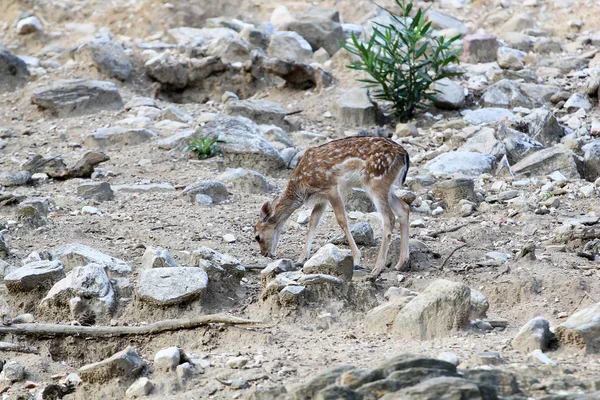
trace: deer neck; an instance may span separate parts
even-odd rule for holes
[[[273,220],[278,229],[284,224],[294,211],[295,211],[305,202],[305,198],[299,190],[294,182],[290,182],[283,193],[274,201],[273,208]]]

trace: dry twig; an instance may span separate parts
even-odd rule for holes
[[[441,270],[442,270],[447,262],[452,256],[456,251],[466,246],[467,244],[468,243],[463,243],[452,250],[444,260],[439,268]]]
[[[39,354],[39,352],[37,348],[29,346],[7,342],[0,342],[0,351],[9,351],[21,353],[38,354]]]

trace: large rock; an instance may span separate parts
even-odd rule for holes
[[[514,174],[527,174],[533,176],[544,176],[550,174],[555,171],[559,171],[568,178],[573,179],[580,179],[576,161],[576,156],[572,151],[561,146],[555,146],[550,148],[542,149],[527,156],[511,167]]]
[[[435,96],[436,100],[433,104],[438,108],[454,110],[459,109],[464,105],[465,99],[464,87],[461,85],[447,78],[441,80],[436,82],[433,89],[436,90]]]
[[[593,107],[587,95],[580,93],[573,93],[566,102],[563,107],[569,112],[574,112],[580,109],[589,110]]]
[[[502,157],[507,152],[504,144],[496,138],[494,129],[490,128],[484,128],[468,139],[458,150],[461,152],[474,152],[492,155],[498,159]]]
[[[488,154],[484,154],[472,152],[451,152],[441,154],[428,162],[425,167],[433,174],[449,176],[456,174],[462,174],[468,176],[472,176],[476,177],[482,174],[491,172],[496,162],[495,157]]]
[[[109,183],[107,182],[88,182],[82,184],[77,187],[77,196],[86,199],[91,199],[100,202],[109,201],[114,198],[114,193]]]
[[[73,79],[69,80],[59,80],[33,91],[32,102],[41,108],[47,110],[52,115],[60,118],[77,116],[96,113],[103,110],[117,110],[123,108],[123,103],[120,95],[115,85],[111,82],[80,79]]]
[[[214,41],[208,46],[207,53],[210,56],[218,57],[225,62],[232,63],[237,63],[235,62],[243,63],[251,59],[251,46],[243,39],[239,37],[232,38],[220,38]]]
[[[95,39],[78,47],[74,53],[74,58],[77,62],[84,63],[91,63],[98,68],[101,72],[109,77],[118,79],[124,81],[129,77],[133,69],[132,64],[124,50],[121,44],[113,41],[102,39]]]
[[[51,252],[52,259],[61,261],[64,265],[65,271],[69,271],[78,266],[84,266],[88,264],[96,264],[100,265],[106,270],[109,277],[113,277],[113,275],[129,275],[132,271],[131,267],[124,261],[114,257],[110,256],[90,247],[77,243],[73,243],[58,247]]]
[[[218,180],[223,182],[229,187],[244,193],[257,194],[264,194],[269,191],[270,186],[266,178],[261,174],[255,171],[242,168],[236,168],[234,169],[230,169],[215,178]]]
[[[96,148],[104,148],[114,146],[131,146],[138,145],[153,139],[158,136],[154,132],[144,128],[126,128],[119,126],[107,128],[101,128],[89,135],[84,139],[84,143],[87,147]]]
[[[0,93],[11,91],[13,91],[26,85],[30,75],[28,71],[27,66],[24,61],[10,52],[7,48],[0,44]]]
[[[434,186],[433,191],[434,195],[442,201],[446,208],[459,208],[459,202],[462,200],[467,200],[471,202],[476,202],[476,199],[474,189],[474,180],[467,178],[459,178],[443,181],[438,183]]]
[[[29,263],[15,270],[4,277],[4,283],[10,292],[26,292],[32,290],[51,287],[53,283],[61,279],[65,276],[64,267],[63,263],[57,260],[50,261],[42,260]]]
[[[522,119],[522,121],[511,124],[514,126],[518,124],[522,131],[523,122],[527,127],[527,134],[533,139],[541,143],[545,146],[550,146],[559,142],[564,135],[564,131],[551,111],[544,109],[536,109]]]
[[[594,354],[600,352],[600,302],[578,311],[572,315],[563,323],[556,327],[555,333],[561,346],[569,347],[582,351],[587,354]]]
[[[527,354],[537,349],[544,351],[549,347],[551,339],[551,333],[548,321],[541,317],[538,317],[531,320],[524,325],[513,339],[511,342],[511,346],[524,354]]]
[[[335,383],[338,378],[345,372],[355,369],[355,366],[345,365],[329,368],[314,375],[304,383],[295,385],[288,389],[288,393],[291,399],[313,399],[320,390],[330,385]]]
[[[162,248],[158,247],[147,247],[142,257],[141,262],[141,268],[158,268],[177,267],[179,266],[168,251]]]
[[[104,383],[109,381],[114,378],[127,381],[135,378],[141,374],[147,365],[141,358],[135,349],[128,347],[126,349],[115,354],[109,358],[95,363],[85,365],[79,369],[79,375],[84,382],[93,383]]]
[[[342,250],[332,244],[327,244],[322,247],[305,263],[302,270],[307,274],[326,274],[339,277],[348,281],[352,279],[353,273],[353,259],[349,250]]]
[[[198,267],[206,272],[208,276],[209,282],[208,290],[211,292],[226,292],[230,294],[234,292],[240,286],[240,282],[245,274],[245,267],[241,265],[241,261],[236,258],[229,255],[221,253],[204,245],[192,252],[189,263],[190,266]]]
[[[600,142],[593,142],[586,147],[584,155],[583,166],[584,178],[590,182],[594,182],[600,175]]]
[[[532,103],[523,92],[517,83],[507,79],[503,79],[489,87],[483,94],[481,98],[482,104],[487,107],[504,107],[508,108],[517,107],[532,107]]]
[[[115,295],[112,286],[103,266],[96,264],[89,264],[82,267],[77,267],[70,271],[65,278],[56,283],[51,289],[41,303],[60,308],[69,307],[73,319],[80,320],[84,319],[89,323],[101,318],[107,318],[112,312],[115,306]]]
[[[286,81],[286,84],[293,89],[306,90],[314,88],[320,89],[333,85],[334,79],[332,74],[320,68],[315,67],[306,64],[259,56],[255,61],[254,65],[263,70],[264,72],[278,76]]]
[[[335,108],[335,115],[339,122],[345,125],[362,126],[370,126],[376,124],[376,109],[369,96],[367,89],[357,87],[345,91],[338,96]]]
[[[501,32],[520,32],[526,29],[533,28],[534,26],[534,21],[528,14],[524,13],[519,13],[521,14],[516,14],[505,23],[500,29]]]
[[[499,44],[495,35],[489,34],[471,34],[473,35],[468,35],[463,38],[463,43],[464,49],[461,55],[461,59],[466,62],[474,64],[481,63],[487,63],[496,61]]]
[[[227,188],[223,183],[217,180],[206,180],[187,186],[182,192],[182,197],[187,201],[193,203],[198,195],[202,195],[210,197],[211,201],[214,203],[220,203],[227,200],[229,195]]]
[[[397,314],[392,327],[392,333],[401,338],[421,340],[447,336],[464,327],[469,321],[471,305],[471,291],[469,287],[463,284],[441,279],[433,282],[422,292],[411,301]]]
[[[285,30],[294,31],[301,35],[311,46],[314,52],[322,47],[327,51],[329,55],[334,55],[341,47],[341,43],[345,42],[345,35],[340,23],[327,18],[310,16],[307,16],[302,19],[288,22],[281,30]]]
[[[300,35],[296,32],[290,31],[277,31],[272,35],[266,52],[268,56],[283,60],[309,64],[312,60],[313,51],[311,45]]]
[[[258,127],[253,123],[245,118],[233,117],[220,117],[207,123],[202,129],[203,135],[224,141],[218,145],[222,152],[225,166],[235,168],[239,167],[253,169],[265,173],[274,173],[278,172],[286,167],[284,160],[276,149],[265,139],[260,134]]]
[[[31,173],[28,171],[18,171],[14,172],[10,171],[0,171],[0,186],[8,187],[17,186],[21,186],[25,185],[31,181]]]
[[[517,163],[528,155],[544,148],[544,146],[539,142],[533,139],[526,133],[510,128],[508,124],[504,123],[500,123],[497,129],[496,136],[498,139],[502,141],[508,160],[512,164]],[[523,124],[520,125],[521,130],[525,130]]]
[[[227,115],[240,116],[250,119],[258,124],[275,125],[285,129],[287,127],[284,118],[286,117],[287,113],[279,104],[271,101],[250,99],[252,100],[228,100],[225,104],[224,110]]]
[[[137,294],[142,300],[160,305],[173,305],[200,298],[204,295],[208,284],[208,277],[205,271],[201,268],[189,267],[173,267],[169,268],[160,268],[146,269],[141,273],[137,289]]]

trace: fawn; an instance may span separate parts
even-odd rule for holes
[[[262,206],[260,219],[255,223],[255,240],[259,243],[261,255],[273,256],[277,246],[281,227],[294,211],[307,202],[314,204],[310,220],[306,242],[298,262],[302,263],[309,258],[314,232],[328,202],[332,205],[336,219],[347,239],[352,252],[355,268],[360,268],[361,254],[351,234],[341,193],[347,187],[361,187],[365,189],[381,215],[383,226],[383,235],[380,248],[372,276],[377,277],[382,271],[386,264],[387,255],[396,218],[399,218],[401,239],[400,246],[400,258],[395,267],[399,271],[408,264],[409,254],[409,206],[395,195],[391,188],[398,177],[399,184],[403,186],[409,167],[409,155],[403,147],[388,139],[377,137],[352,137],[332,141],[320,146],[308,149],[292,172],[290,180],[285,190],[271,202],[267,202]]]

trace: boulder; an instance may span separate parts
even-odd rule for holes
[[[65,269],[63,263],[57,260],[50,261],[46,260],[32,262],[16,269],[8,274],[4,277],[4,283],[10,293],[21,292],[25,292],[38,289],[48,288],[65,276]]]
[[[86,43],[77,48],[74,53],[74,59],[80,63],[90,63],[97,67],[101,72],[111,78],[115,78],[123,81],[128,79],[133,69],[132,64],[120,43],[104,39],[95,39]]]
[[[580,93],[573,93],[566,102],[563,107],[565,109],[569,112],[575,112],[580,109],[589,110],[593,107],[587,95]]]
[[[305,274],[326,274],[339,277],[347,281],[351,281],[353,274],[353,259],[350,251],[346,250],[342,250],[332,244],[327,244],[322,247],[307,261],[305,263],[302,270]]]
[[[427,288],[406,305],[397,315],[392,326],[392,333],[400,338],[421,340],[447,336],[464,327],[469,321],[471,306],[471,291],[469,287],[463,284],[440,279],[430,284]]]
[[[511,167],[514,174],[526,174],[532,176],[544,176],[550,174],[555,171],[559,171],[568,178],[573,179],[580,179],[576,161],[576,156],[572,151],[561,146],[555,146],[549,148],[543,149],[530,154]]]
[[[522,353],[527,354],[537,349],[544,351],[548,349],[552,338],[548,321],[541,317],[538,317],[531,320],[524,325],[513,339],[511,342],[511,346]]]
[[[413,298],[412,296],[404,296],[406,297],[395,298],[368,311],[364,318],[364,325],[366,330],[376,334],[387,333],[393,324],[398,314]]]
[[[182,356],[179,348],[175,347],[169,347],[160,350],[155,354],[154,359],[154,366],[156,370],[164,372],[171,372],[175,370],[177,366],[181,363]]]
[[[296,32],[290,31],[276,31],[270,38],[269,45],[266,51],[268,56],[283,60],[308,64],[310,63],[313,55],[313,51],[311,45],[300,35]]]
[[[61,118],[77,116],[96,113],[103,110],[118,110],[122,108],[123,104],[121,97],[115,85],[111,82],[80,79],[73,79],[69,80],[59,80],[35,90],[32,96],[32,102],[48,112],[53,116]]]
[[[462,152],[474,152],[492,155],[498,159],[502,157],[506,152],[505,145],[495,137],[495,131],[491,128],[484,128],[468,139],[458,150]]]
[[[141,268],[158,268],[177,267],[179,266],[168,251],[162,248],[158,247],[147,247],[142,257],[141,262]]]
[[[482,104],[487,107],[504,107],[508,108],[517,107],[525,107],[532,108],[532,103],[523,92],[517,83],[511,80],[503,79],[489,87],[483,94],[481,98]]]
[[[445,180],[434,185],[433,190],[434,195],[439,198],[446,208],[451,209],[456,209],[460,208],[459,202],[462,200],[467,200],[474,203],[477,202],[474,190],[474,181],[469,178],[459,178],[457,179]]]
[[[504,123],[500,123],[496,133],[497,138],[502,141],[508,160],[511,164],[517,163],[528,155],[544,148],[542,144],[530,137],[529,134],[510,128],[508,124]],[[525,130],[523,124],[520,125],[521,130]]]
[[[0,93],[10,92],[23,87],[27,84],[30,75],[25,62],[21,59],[10,52],[7,48],[0,44]]]
[[[434,85],[435,95],[436,101],[434,101],[434,105],[439,108],[444,109],[454,110],[462,108],[465,102],[465,90],[463,86],[447,78],[437,81]]]
[[[107,182],[88,182],[82,184],[77,187],[77,196],[86,199],[91,199],[100,202],[109,201],[114,199],[114,193],[109,183]]]
[[[301,36],[311,45],[313,51],[323,48],[331,55],[335,54],[341,47],[341,45],[345,40],[344,32],[339,22],[333,21],[323,16],[308,15],[298,20],[290,21],[283,26],[280,30],[285,30],[297,32]]]
[[[431,173],[446,176],[451,176],[454,174],[459,174],[476,177],[484,173],[489,173],[495,165],[496,161],[495,157],[488,154],[484,154],[472,152],[450,152],[441,154],[428,162],[425,166]]]
[[[32,177],[30,171],[18,171],[14,172],[8,171],[0,171],[0,186],[9,187],[17,186],[21,186],[25,185],[31,181]]]
[[[239,117],[221,117],[209,122],[201,129],[204,136],[210,137],[224,141],[218,145],[222,152],[222,156],[226,167],[236,168],[239,167],[252,169],[265,173],[274,173],[278,172],[286,167],[284,160],[276,149],[266,140],[261,136],[257,126],[249,120]]]
[[[476,34],[468,35],[463,38],[463,51],[460,57],[464,62],[475,64],[492,62],[496,61],[499,44],[495,35],[483,33],[485,34]]]
[[[84,139],[84,143],[87,147],[94,148],[102,148],[118,146],[135,146],[156,138],[158,135],[154,132],[144,128],[126,128],[118,126],[107,128],[101,128],[89,135]]]
[[[229,63],[243,63],[251,59],[251,48],[250,44],[240,37],[223,37],[213,41],[208,45],[207,54],[211,56],[219,57],[223,61]]]
[[[136,350],[131,347],[127,347],[126,349],[119,352],[107,359],[94,363],[85,365],[79,369],[79,375],[84,382],[91,383],[105,383],[114,378],[122,380],[132,380],[141,374],[146,367],[146,363],[141,359]]]
[[[535,109],[520,121],[510,124],[514,127],[519,126],[521,131],[523,130],[523,124],[525,124],[527,128],[526,132],[532,139],[541,143],[545,146],[551,146],[559,142],[564,135],[564,131],[551,111],[544,109]]]
[[[471,288],[471,304],[470,311],[469,320],[473,321],[478,319],[482,319],[486,318],[486,314],[489,308],[489,303],[487,297],[482,293]]]
[[[217,180],[223,182],[229,187],[242,193],[259,194],[265,194],[270,190],[270,186],[266,178],[261,174],[255,171],[242,168],[236,168],[228,170],[216,177]]]
[[[208,277],[206,272],[202,268],[188,267],[171,267],[169,268],[156,268],[143,270],[140,276],[137,289],[137,294],[141,300],[160,305],[169,305],[178,304],[200,298],[204,295],[208,284]]]
[[[215,180],[206,180],[187,186],[182,192],[182,197],[187,201],[193,203],[199,194],[209,196],[213,203],[220,203],[225,201],[228,199],[229,193],[226,186],[222,182]]]
[[[116,304],[115,299],[115,295],[112,286],[103,266],[96,264],[90,264],[80,267],[76,267],[69,272],[65,278],[57,282],[50,290],[46,296],[42,301],[43,304],[60,308],[69,307],[72,319],[88,323],[94,323],[101,318],[107,319],[113,311]]]
[[[97,250],[81,244],[75,243],[60,246],[51,251],[53,260],[60,260],[64,265],[65,271],[67,272],[78,266],[84,266],[88,264],[97,264],[102,266],[106,271],[109,277],[113,278],[113,275],[129,275],[132,271],[131,267],[124,261],[101,252]]]
[[[339,122],[346,125],[357,126],[370,126],[376,124],[376,108],[369,96],[368,90],[364,88],[353,88],[343,92],[339,95],[335,104],[335,115]]]
[[[287,113],[279,104],[271,101],[250,99],[252,100],[228,100],[225,104],[224,110],[226,114],[234,116],[241,116],[249,119],[258,124],[276,125],[284,129],[288,128],[284,119],[286,117]]]
[[[572,315],[555,329],[555,333],[558,339],[559,344],[568,348],[572,348],[582,351],[586,354],[596,354],[600,352],[600,302],[578,311]]]

